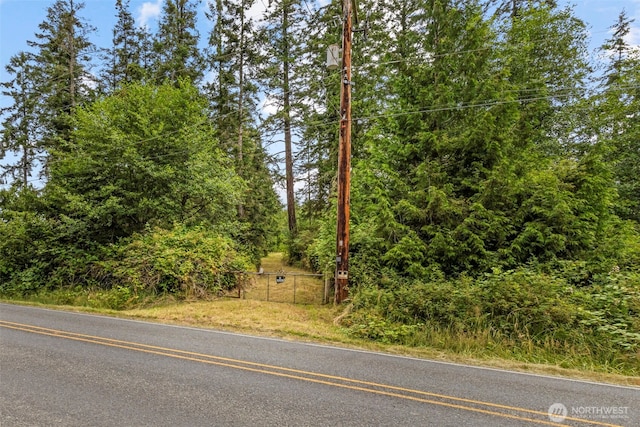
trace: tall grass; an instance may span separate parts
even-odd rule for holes
[[[440,280],[430,283],[418,283],[381,287],[364,287],[357,290],[353,300],[354,311],[344,319],[344,325],[352,336],[387,343],[441,349],[483,358],[497,357],[527,362],[551,364],[563,367],[586,368],[640,376],[640,291],[636,276],[619,274],[599,277],[589,287],[575,288],[561,278],[526,270],[492,274],[479,279],[463,277],[453,280]]]

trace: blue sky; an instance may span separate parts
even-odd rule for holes
[[[4,68],[10,57],[23,50],[28,50],[27,40],[35,40],[34,34],[38,31],[38,25],[46,18],[46,9],[55,2],[51,0],[0,0],[0,82],[10,80]],[[591,36],[591,51],[599,46],[609,35],[609,27],[615,23],[620,12],[624,7],[629,16],[636,19],[632,33],[629,37],[629,42],[640,45],[640,0],[577,0],[568,2],[560,0],[561,4],[574,4],[577,15],[589,25]],[[108,47],[110,43],[110,34],[115,21],[114,0],[84,0],[85,5],[83,15],[97,30],[93,37],[94,43],[100,47]],[[153,28],[161,10],[162,0],[130,0],[130,9],[139,24],[148,24]],[[201,26],[201,36],[206,36],[208,23],[203,14],[206,2],[202,0],[199,19]],[[256,0],[253,12],[258,15],[266,0]]]
[[[11,57],[21,51],[28,50],[27,40],[36,41],[35,34],[38,30],[38,26],[46,17],[47,8],[53,4],[55,0],[0,0],[0,82],[6,82],[11,78],[4,68]],[[571,1],[559,0],[560,5],[573,4],[577,15],[587,23],[591,36],[590,51],[593,52],[610,34],[609,28],[616,22],[619,14],[625,8],[628,16],[636,20],[628,40],[631,44],[640,45],[640,0],[577,0]],[[85,7],[81,15],[98,30],[92,36],[92,41],[99,47],[109,47],[111,43],[111,31],[116,20],[114,6],[115,0],[84,0]],[[154,29],[162,7],[162,0],[130,0],[130,10],[138,24],[146,24]],[[203,14],[207,1],[201,0],[199,20],[201,37],[206,37],[210,24]],[[255,0],[250,14],[257,17],[263,11],[268,0]],[[10,105],[12,100],[0,95],[0,107]],[[310,2],[316,1],[320,4],[326,4],[330,0],[306,0]],[[263,105],[265,112],[270,107]]]

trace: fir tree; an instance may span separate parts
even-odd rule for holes
[[[631,30],[632,21],[624,11],[620,14],[618,21],[612,28],[613,34],[600,49],[610,58],[605,71],[602,84],[602,93],[598,96],[599,114],[596,118],[598,125],[599,137],[606,140],[610,149],[607,159],[612,163],[618,192],[621,200],[617,207],[617,213],[623,218],[640,222],[640,84],[640,50],[628,44],[626,38]]]
[[[38,86],[42,102],[40,119],[44,128],[44,146],[47,150],[59,147],[70,140],[73,127],[71,118],[76,108],[91,99],[95,80],[89,72],[91,56],[95,51],[95,47],[89,40],[89,33],[94,29],[84,22],[79,14],[85,4],[72,0],[57,0],[47,11],[47,19],[40,24],[35,42],[29,42],[30,46],[36,48],[35,59],[40,72]]]
[[[196,28],[197,3],[190,0],[167,0],[164,4],[157,34],[153,43],[153,50],[155,57],[154,72],[156,82],[161,83],[166,80],[175,84],[182,79],[187,78],[195,84],[199,84],[203,77],[204,64],[201,52],[198,47],[199,34]]]
[[[7,72],[14,77],[11,81],[2,83],[2,94],[13,100],[13,104],[1,110],[0,112],[4,117],[2,124],[0,154],[0,160],[3,160],[3,170],[0,176],[0,183],[7,182],[14,182],[20,189],[28,186],[35,168],[43,153],[41,137],[42,128],[39,118],[40,110],[37,71],[33,55],[26,52],[21,52],[11,58],[6,68]],[[16,156],[16,162],[12,164],[4,164],[4,160]]]
[[[142,43],[144,42],[145,30],[136,28],[135,21],[129,10],[129,0],[117,0],[115,5],[117,21],[113,29],[112,47],[106,51],[105,57],[107,64],[107,68],[103,73],[110,92],[115,90],[124,84],[143,81],[145,76],[144,58],[145,54],[142,49]]]
[[[246,15],[251,2],[243,1],[238,4],[227,1],[219,0],[210,4],[206,16],[214,23],[209,38],[210,49],[208,58],[213,76],[212,81],[205,85],[205,90],[211,100],[212,118],[219,140],[233,158],[236,172],[249,183],[244,196],[238,207],[238,219],[244,225],[236,237],[243,243],[257,264],[267,249],[271,236],[276,232],[274,219],[280,209],[272,177],[267,166],[268,157],[262,145],[256,126],[257,85],[255,84],[256,54],[255,40],[256,35],[253,23]]]
[[[297,70],[301,47],[304,38],[300,32],[305,27],[301,2],[297,0],[279,0],[271,3],[266,15],[262,39],[264,43],[262,47],[265,53],[265,57],[261,71],[261,75],[270,100],[276,104],[278,111],[268,122],[272,126],[277,125],[274,131],[283,135],[284,141],[285,163],[285,175],[287,199],[287,210],[288,226],[291,239],[295,239],[298,231],[298,226],[296,216],[296,208],[294,166],[294,124],[293,117],[298,107],[298,101],[295,80],[299,75]],[[295,259],[300,257],[299,253],[292,254],[290,258]]]

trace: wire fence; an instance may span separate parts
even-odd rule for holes
[[[245,299],[298,304],[325,304],[329,302],[330,280],[323,274],[316,274],[289,272],[264,272],[260,273],[252,272],[240,272],[243,278],[237,282],[243,284],[236,289],[229,292],[227,296]]]

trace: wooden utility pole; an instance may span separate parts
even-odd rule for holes
[[[335,303],[340,304],[349,296],[348,286],[349,272],[349,236],[351,147],[351,66],[352,30],[353,20],[352,16],[356,14],[355,0],[343,0],[343,14],[342,61],[339,144],[338,163],[338,181],[336,263],[335,288]]]

